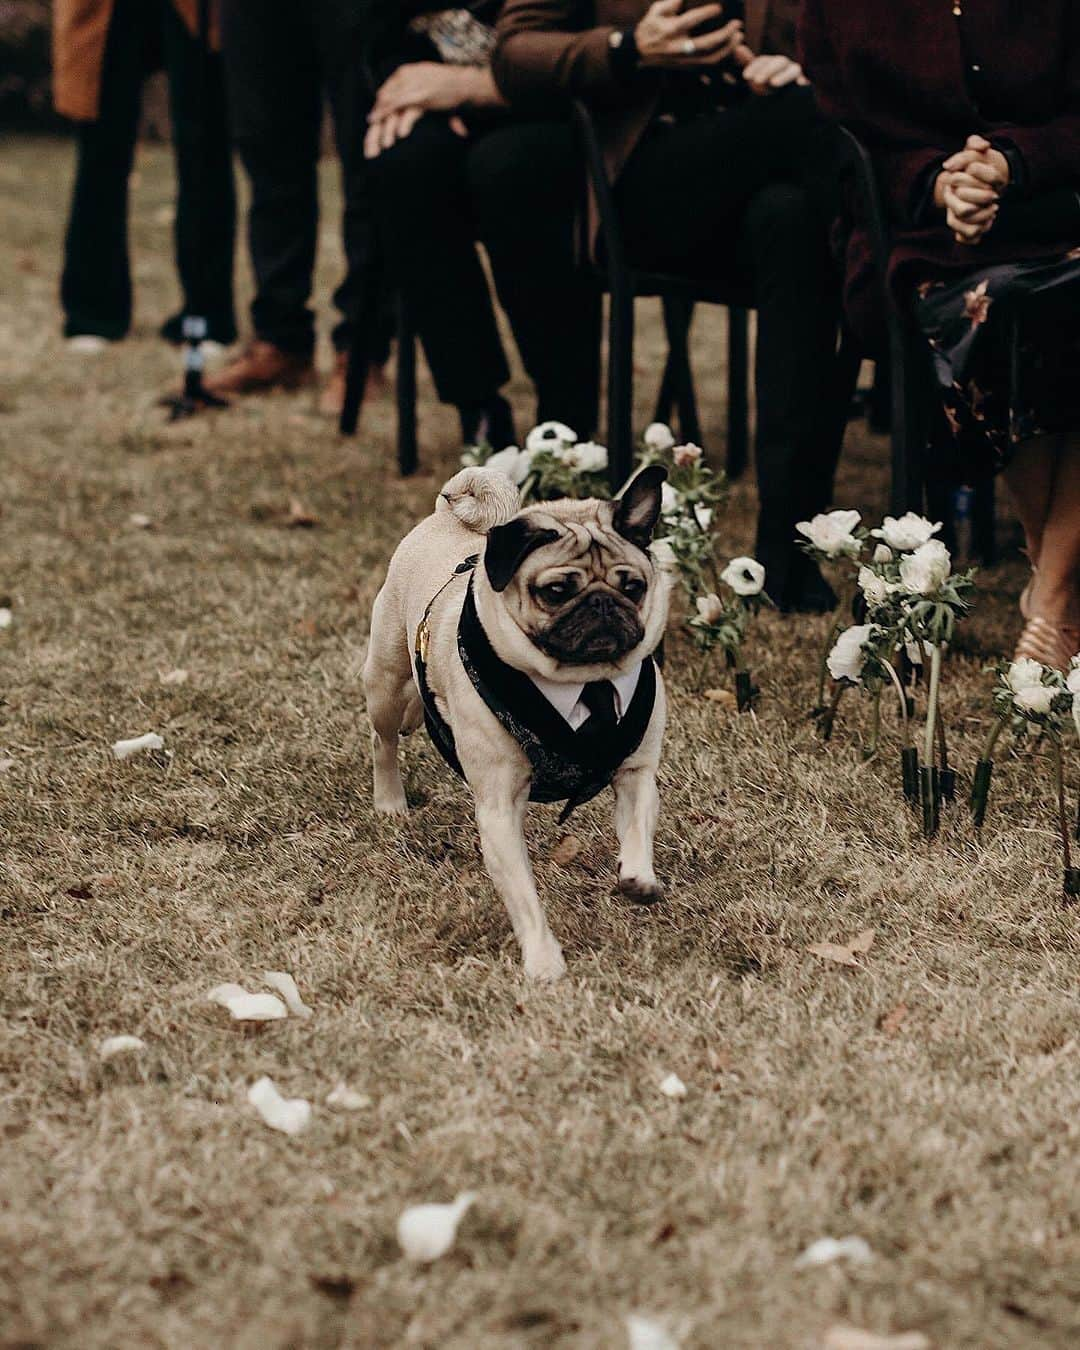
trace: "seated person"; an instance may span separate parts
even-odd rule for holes
[[[1025,533],[1034,574],[1020,601],[1026,625],[1016,653],[1062,669],[1080,648],[1080,253],[1080,24],[1074,0],[1049,0],[1035,8],[1005,0],[916,0],[904,6],[851,6],[848,0],[806,0],[803,33],[805,59],[824,112],[851,124],[876,154],[897,223],[891,282],[928,338],[945,417],[967,474],[1004,469]],[[860,325],[866,327],[869,271],[865,240],[856,231],[849,248],[849,306]],[[1018,379],[1014,388],[1012,320],[1018,313]]]
[[[499,21],[493,71],[501,92],[522,109],[564,93],[592,104],[614,182],[629,261],[643,268],[709,278],[749,273],[758,310],[756,454],[760,504],[756,553],[767,569],[769,594],[785,610],[830,608],[835,599],[818,572],[794,545],[796,521],[829,505],[839,441],[839,419],[827,396],[834,373],[839,301],[827,245],[828,213],[822,209],[812,166],[832,133],[818,116],[800,69],[788,54],[755,55],[749,40],[768,49],[774,28],[790,43],[796,5],[750,0],[745,23],[715,3],[649,0],[507,0]]]
[[[498,449],[516,440],[510,408],[500,391],[510,375],[475,240],[484,242],[498,292],[538,398],[537,419],[566,421],[582,438],[591,435],[597,424],[600,294],[575,261],[573,224],[580,187],[580,169],[571,125],[545,111],[544,120],[524,121],[511,116],[492,79],[489,64],[499,0],[480,0],[470,9],[447,10],[431,0],[370,0],[369,31],[372,70],[379,84],[365,146],[392,280],[400,288],[425,351],[440,400],[459,409],[465,443],[487,442]]]

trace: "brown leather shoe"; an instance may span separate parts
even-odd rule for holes
[[[286,352],[267,341],[254,338],[240,354],[218,371],[209,373],[204,380],[205,387],[215,394],[227,396],[271,390],[277,388],[292,390],[310,384],[314,378],[314,365],[312,355]]]
[[[334,364],[319,399],[319,412],[329,417],[340,418],[344,402],[347,378],[348,360],[348,352],[336,352],[334,360]],[[365,385],[364,402],[377,397],[385,391],[387,384],[384,367],[372,364],[369,368]]]

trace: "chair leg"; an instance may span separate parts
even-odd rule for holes
[[[749,446],[749,351],[748,318],[746,308],[728,307],[728,431],[726,469],[727,477],[733,481],[741,476],[747,467]]]
[[[339,423],[339,433],[344,436],[351,436],[356,433],[370,362],[365,343],[356,334],[348,352],[345,392]]]
[[[668,356],[665,369],[665,384],[669,384],[674,407],[677,411],[680,437],[683,442],[699,443],[701,435],[689,350],[689,335],[694,309],[694,302],[680,295],[663,296],[664,321],[668,345]],[[658,422],[671,420],[657,416]]]
[[[402,477],[409,476],[416,471],[418,463],[416,404],[416,337],[403,301],[399,299],[397,330],[396,398],[399,471]]]
[[[631,278],[625,273],[613,270],[610,280],[607,387],[608,391],[608,437],[610,486],[615,492],[627,481],[633,470],[633,405],[634,292]]]
[[[895,332],[891,335],[891,359],[890,380],[892,400],[892,424],[891,433],[892,455],[891,511],[898,516],[909,510],[922,511],[924,490],[923,466],[928,425],[927,404],[928,396],[926,363],[914,349],[906,334]]]

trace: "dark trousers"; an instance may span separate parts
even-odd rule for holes
[[[749,274],[757,310],[756,398],[757,411],[756,462],[760,508],[756,549],[769,574],[768,591],[780,603],[788,602],[805,567],[793,543],[796,522],[826,508],[831,500],[842,425],[832,396],[836,383],[835,358],[840,308],[839,281],[827,250],[834,176],[831,163],[832,131],[817,119],[808,90],[793,90],[767,97],[753,97],[725,111],[676,125],[656,124],[633,152],[617,187],[629,260],[648,269],[711,277]]]
[[[159,55],[167,70],[178,183],[175,244],[185,312],[208,317],[211,338],[230,343],[236,334],[232,291],[235,203],[220,58],[212,54],[206,68],[204,51],[180,19],[170,0],[116,0],[109,29],[102,73],[98,120],[78,125],[77,168],[66,239],[61,291],[66,336],[91,334],[114,340],[123,337],[131,324],[132,296],[128,239],[128,181],[131,172],[144,76]]]
[[[537,420],[563,420],[585,438],[596,428],[598,411],[600,302],[598,289],[574,263],[573,219],[580,188],[580,156],[568,123],[503,121],[474,127],[467,141],[452,132],[445,117],[425,115],[409,136],[371,162],[377,207],[383,225],[387,261],[417,329],[441,401],[463,407],[485,403],[509,377],[486,277],[475,246],[480,239],[489,255],[499,301],[507,314],[524,365],[537,392]]]
[[[247,236],[257,289],[251,315],[256,335],[288,352],[307,353],[315,347],[314,317],[309,305],[318,233],[318,166],[324,95],[329,99],[342,174],[346,274],[333,299],[342,316],[332,335],[338,351],[350,347],[354,322],[373,359],[384,360],[388,345],[362,141],[372,100],[366,84],[361,23],[363,7],[352,0],[223,0],[223,39],[234,139],[251,186]]]

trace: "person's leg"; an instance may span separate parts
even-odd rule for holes
[[[469,155],[469,177],[479,233],[490,257],[499,299],[508,316],[525,367],[537,390],[537,421],[553,419],[568,423],[583,439],[593,434],[598,424],[598,401],[601,305],[599,287],[575,257],[574,224],[581,201],[581,162],[573,131],[567,122],[517,122],[494,128],[475,141]]]
[[[390,276],[402,294],[423,346],[440,401],[457,406],[467,421],[470,410],[492,405],[510,374],[499,336],[488,284],[474,241],[473,215],[468,194],[467,159],[472,151],[441,116],[425,115],[410,135],[370,162],[370,184],[382,230]]]
[[[177,263],[183,294],[183,306],[178,320],[188,313],[207,318],[209,338],[227,345],[236,339],[233,287],[235,228],[235,196],[221,56],[188,30],[171,0],[155,0],[160,16],[164,61],[168,77],[172,132],[176,156],[178,185],[175,236]]]
[[[236,146],[250,183],[251,197],[248,218],[248,238],[256,285],[252,314],[256,337],[306,362],[314,351],[314,320],[308,305],[316,247],[317,215],[317,166],[322,107],[320,67],[308,7],[281,0],[263,0],[255,6],[246,0],[225,0],[222,6],[223,50],[229,107]]]
[[[1005,472],[1031,548],[1038,567],[1030,592],[1030,611],[1055,627],[1068,629],[1067,643],[1076,653],[1080,611],[1080,436],[1074,434],[1065,437],[1045,438],[1025,444]]]
[[[363,9],[352,0],[315,0],[314,11],[323,76],[333,115],[335,140],[341,166],[341,177],[344,206],[342,224],[347,273],[334,295],[334,304],[342,315],[332,334],[335,349],[342,354],[351,346],[355,327],[374,365],[383,365],[389,354],[392,322],[374,210],[368,163],[362,150],[372,98],[366,72]]]
[[[80,125],[77,132],[77,167],[65,244],[65,259],[61,282],[61,301],[65,316],[64,333],[66,337],[92,335],[115,341],[126,335],[131,321],[132,298],[128,244],[128,182],[131,171],[143,80],[146,37],[141,0],[117,0],[109,27],[101,79],[100,105],[97,121]]]
[[[832,597],[795,543],[797,522],[826,509],[831,502],[839,439],[836,428],[840,425],[832,399],[840,299],[823,232],[816,227],[814,212],[802,187],[778,182],[760,191],[748,205],[743,224],[743,249],[753,262],[755,299],[758,313],[756,363],[757,425],[755,453],[759,501],[757,555],[770,576],[769,593],[782,608],[827,607]]]

